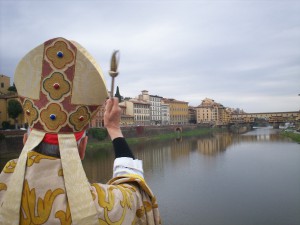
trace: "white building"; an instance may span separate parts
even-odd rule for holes
[[[151,125],[155,125],[162,124],[161,107],[161,103],[162,97],[155,95],[149,95],[148,91],[147,90],[143,90],[141,95],[138,96],[138,99],[141,100],[145,101],[150,103],[150,123]]]
[[[155,95],[150,95],[150,122],[153,126],[154,125],[162,124],[161,103],[162,97]]]
[[[169,104],[166,104],[162,103],[161,106],[161,111],[162,125],[169,125],[170,123],[170,109]]]

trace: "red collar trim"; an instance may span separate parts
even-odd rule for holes
[[[52,134],[49,133],[45,134],[43,141],[43,142],[54,145],[58,145],[58,134]],[[77,142],[83,135],[84,133],[84,129],[83,131],[77,132],[74,133],[74,135]]]

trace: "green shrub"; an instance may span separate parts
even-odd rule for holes
[[[88,131],[88,135],[95,139],[100,140],[98,141],[105,140],[108,135],[107,129],[103,128],[90,128]]]
[[[0,134],[0,140],[1,140],[5,139],[5,135],[1,133]]]
[[[11,126],[9,121],[3,121],[2,123],[2,127],[4,130],[9,129],[10,129]]]
[[[294,141],[300,143],[300,134],[298,133],[297,133],[286,131],[280,133],[282,134],[282,135],[286,137],[288,137]]]

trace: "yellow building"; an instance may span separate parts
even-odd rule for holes
[[[104,127],[104,118],[105,106],[104,104],[100,107],[99,111],[96,114],[91,121],[90,126],[91,127]],[[126,106],[123,104],[125,103],[119,103],[119,105],[121,109],[121,120],[120,122],[121,126],[129,126],[134,124],[134,117],[126,114]]]
[[[129,116],[133,116],[132,117],[134,121],[134,125],[150,125],[150,102],[144,100],[136,99],[125,99],[124,102],[123,102],[119,104],[122,110],[122,106],[125,107],[125,115]],[[127,125],[132,125],[130,121],[131,121],[131,118],[126,118],[126,119],[129,124]],[[125,116],[124,119],[125,121]]]
[[[9,122],[11,126],[12,125],[15,125],[15,120],[11,119],[8,114],[8,102],[11,100],[15,100],[19,101],[17,93],[8,91],[8,89],[10,86],[10,77],[0,74],[0,128],[3,128],[2,125],[3,122]],[[22,112],[16,119],[16,121],[19,127],[24,127],[25,125],[25,120],[24,115]]]
[[[225,110],[224,117],[224,122],[225,124],[229,124],[231,119],[231,112],[232,112],[230,108],[226,108]]]
[[[8,89],[10,86],[10,77],[6,76],[2,74],[0,74],[0,95],[7,94],[8,94]]]
[[[121,105],[121,102],[119,105],[121,109],[121,120],[120,122],[121,126],[130,126],[134,125],[134,116],[132,115],[127,115],[126,112],[126,107],[125,105]]]
[[[162,101],[164,104],[168,104],[170,109],[170,123],[171,125],[188,124],[188,119],[189,115],[188,108],[188,102],[175,100],[176,99],[169,99],[163,98]]]
[[[228,123],[229,117],[228,112],[224,106],[219,103],[216,103],[213,99],[205,98],[202,102],[197,108],[196,106],[197,114],[197,123],[201,124],[220,125],[225,125]]]

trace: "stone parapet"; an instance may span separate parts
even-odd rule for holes
[[[0,130],[0,134],[2,134],[6,137],[15,136],[23,136],[25,132],[26,133],[28,131],[24,130]]]

